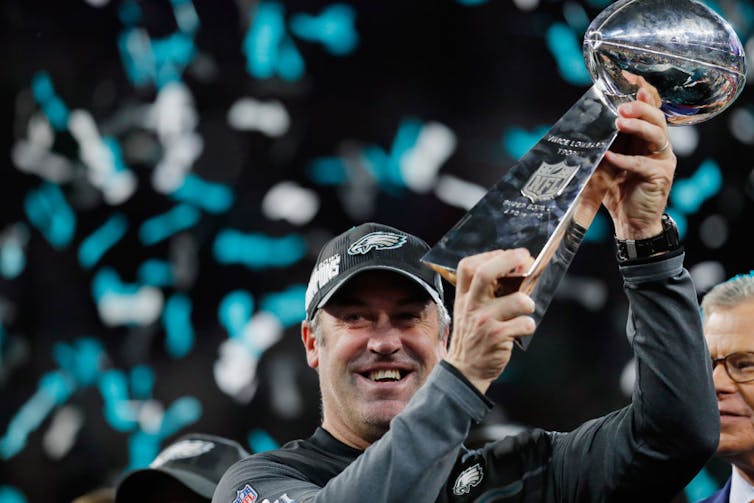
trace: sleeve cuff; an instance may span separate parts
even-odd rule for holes
[[[620,264],[620,271],[626,283],[631,284],[635,284],[656,281],[661,281],[675,276],[680,273],[683,269],[685,254],[681,249],[678,253],[667,254],[651,258],[628,262]]]
[[[620,266],[629,265],[637,265],[648,264],[666,260],[666,259],[678,256],[684,254],[684,249],[682,246],[677,249],[659,255],[648,257],[631,259],[623,261],[619,261]]]
[[[462,382],[477,395],[478,398],[482,400],[489,410],[495,404],[490,400],[483,394],[473,385],[470,382],[460,371],[451,364],[445,360],[441,360],[440,364]]]

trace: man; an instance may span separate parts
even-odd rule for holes
[[[702,304],[704,331],[712,360],[713,376],[720,416],[720,434],[717,456],[727,460],[732,464],[732,474],[722,489],[703,501],[717,503],[748,503],[754,500],[754,272],[747,275],[739,275],[712,288],[702,299]]]
[[[672,235],[672,221],[662,218],[675,170],[675,157],[668,145],[666,125],[657,96],[643,87],[634,101],[620,106],[616,127],[630,138],[631,155],[608,151],[600,169],[610,189],[602,201],[613,218],[616,234],[631,257],[620,265],[630,306],[627,332],[637,358],[637,387],[631,405],[563,434],[536,429],[511,436],[472,451],[463,446],[472,421],[480,422],[492,405],[483,394],[507,365],[516,338],[531,335],[536,327],[530,316],[535,307],[531,298],[520,291],[496,298],[497,279],[519,272],[532,258],[526,250],[498,250],[466,258],[458,264],[452,335],[444,308],[441,279],[419,261],[429,247],[418,238],[386,226],[366,223],[333,238],[320,252],[306,295],[307,317],[301,328],[308,364],[319,373],[323,423],[309,439],[294,441],[275,451],[256,454],[232,466],[222,477],[213,497],[213,503],[356,502],[507,501],[548,502],[669,501],[686,484],[715,451],[718,423],[708,357],[693,283],[683,267],[683,251]]]
[[[210,501],[215,487],[224,471],[234,463],[250,454],[237,442],[220,436],[197,433],[191,433],[182,436],[163,449],[148,467],[130,472],[118,483],[114,492],[114,503],[147,503],[151,502],[170,503],[201,503]]]

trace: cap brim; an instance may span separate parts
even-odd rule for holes
[[[435,289],[420,277],[397,267],[382,265],[378,265],[368,264],[354,269],[347,275],[339,279],[325,295],[310,313],[310,320],[316,311],[325,306],[327,302],[331,299],[334,294],[355,276],[366,271],[375,270],[384,270],[397,273],[412,280],[423,288],[437,305],[444,303]]]
[[[209,499],[212,497],[216,484],[208,479],[191,472],[169,468],[164,467],[142,469],[131,472],[119,483],[116,492],[116,503],[138,501],[135,497],[146,495],[144,491],[155,490],[155,482],[171,482],[179,484],[192,492]]]

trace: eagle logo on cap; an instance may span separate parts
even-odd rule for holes
[[[197,457],[213,449],[215,444],[211,442],[200,440],[184,440],[170,446],[163,451],[150,463],[150,467],[155,468],[163,465],[171,461],[187,458]]]
[[[394,249],[399,248],[405,244],[407,240],[406,236],[391,232],[377,231],[365,235],[353,243],[348,249],[348,255],[366,254],[372,250],[377,250]]]

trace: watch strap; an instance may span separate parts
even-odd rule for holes
[[[663,213],[662,220],[663,231],[658,235],[648,238],[636,240],[622,240],[616,238],[617,255],[619,262],[648,258],[657,255],[677,250],[681,248],[679,233],[676,224],[669,215]]]

